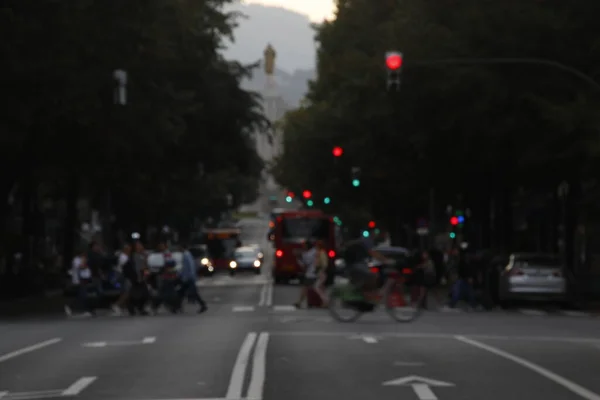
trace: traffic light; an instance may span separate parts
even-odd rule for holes
[[[287,203],[291,203],[293,200],[293,198],[292,197],[288,195],[285,199]]]
[[[355,187],[359,187],[360,185],[360,177],[361,169],[358,167],[353,167],[351,171],[352,173],[352,186]]]
[[[374,229],[376,225],[375,221],[369,221],[368,226],[370,229]]]
[[[330,204],[331,200],[329,197],[325,197],[323,201],[324,201],[324,204]]]
[[[403,56],[401,52],[395,51],[388,51],[385,55],[385,63],[387,71],[387,89],[389,90],[394,86],[397,92],[400,88],[401,81],[400,76],[403,64]]]
[[[369,238],[370,234],[368,230],[364,230],[362,234],[363,234],[363,237],[367,238],[368,236]]]
[[[303,198],[308,199],[310,199],[312,196],[312,192],[309,190],[304,190],[302,194]]]
[[[456,234],[453,232],[452,231],[449,235],[449,236],[451,239],[455,239],[456,238]]]
[[[308,207],[312,207],[314,204],[315,203],[311,200],[309,200],[308,199],[307,204]]]
[[[333,156],[336,157],[341,157],[343,155],[343,151],[342,147],[336,146],[335,146],[332,151]]]
[[[452,216],[450,219],[450,224],[453,226],[455,226],[459,224],[459,218],[455,216]]]

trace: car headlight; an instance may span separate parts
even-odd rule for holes
[[[211,266],[209,266],[208,269],[209,272],[213,272],[214,270],[215,269]]]
[[[261,264],[259,260],[255,260],[257,261],[254,261],[253,265],[255,266],[253,267],[260,267]]]
[[[257,258],[263,258],[264,254],[263,256],[263,253],[259,252],[257,256],[259,257]]]
[[[209,264],[209,260],[206,258],[202,258],[201,260],[201,264],[206,266],[207,265]]]
[[[229,265],[231,267],[229,268],[235,269],[237,267],[237,263],[235,261],[231,261]]]

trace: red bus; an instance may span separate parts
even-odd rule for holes
[[[208,229],[203,231],[203,241],[206,246],[214,268],[215,272],[222,271],[229,271],[229,264],[234,258],[235,249],[241,246],[240,235],[242,230],[235,228],[228,228],[224,229]]]
[[[328,271],[333,271],[336,245],[335,223],[331,217],[318,210],[283,211],[277,218],[275,226],[275,258],[273,266],[273,278],[276,283],[286,282],[292,279],[298,279],[302,277],[304,272],[297,260],[306,240],[322,240],[328,253],[330,263]]]

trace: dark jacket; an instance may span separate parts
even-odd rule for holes
[[[123,265],[122,270],[124,278],[134,283],[137,283],[139,279],[138,276],[137,270],[133,259],[135,258],[130,255],[128,258],[127,262]]]

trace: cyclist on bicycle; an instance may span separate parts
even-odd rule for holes
[[[374,239],[362,237],[362,233],[360,237],[345,243],[344,258],[350,277],[352,283],[357,289],[361,290],[367,300],[377,290],[377,275],[372,273],[369,268],[368,259],[373,258],[382,263],[389,265],[394,264],[394,260],[387,258],[380,252],[375,249]]]

